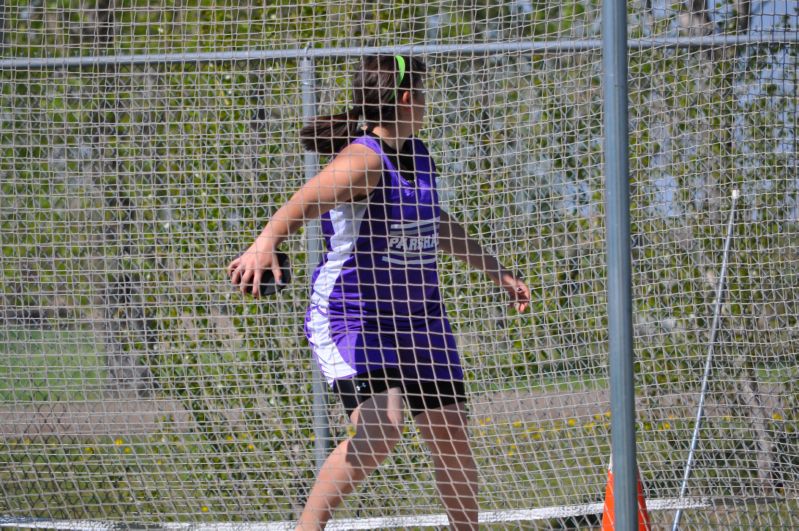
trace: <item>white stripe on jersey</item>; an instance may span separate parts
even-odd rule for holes
[[[390,226],[391,229],[397,229],[402,230],[418,228],[428,225],[436,224],[440,221],[440,217],[435,217],[437,218],[406,223],[392,223]]]
[[[383,257],[383,261],[394,264],[406,265],[415,265],[435,263],[437,261],[437,257],[433,256],[433,257],[417,259],[408,259],[394,258],[387,255]]]
[[[329,212],[334,234],[330,238],[331,250],[312,287],[311,304],[318,307],[325,308],[345,262],[352,256],[367,207],[366,200],[362,202],[341,204]],[[308,326],[310,331],[309,340],[314,346],[313,350],[318,360],[320,368],[329,385],[333,384],[334,380],[353,376],[357,372],[344,359],[331,336],[328,317],[315,308],[311,308]]]
[[[367,207],[366,200],[362,202],[341,204],[329,212],[331,222],[333,226],[333,234],[330,239],[331,250],[327,256],[327,260],[322,267],[312,288],[311,303],[325,306],[340,274],[344,264],[353,254]]]
[[[355,368],[350,366],[344,359],[332,338],[329,325],[329,317],[314,306],[309,312],[311,316],[307,325],[310,331],[309,342],[314,346],[313,351],[317,359],[320,369],[328,384],[332,386],[333,382],[337,379],[350,377],[356,374]]]

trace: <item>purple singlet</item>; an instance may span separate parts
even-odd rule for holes
[[[436,259],[440,216],[433,165],[428,152],[421,139],[407,139],[413,154],[415,170],[413,182],[404,178],[392,159],[384,152],[379,139],[363,135],[352,142],[366,146],[382,156],[383,170],[380,182],[366,199],[339,205],[321,217],[327,251],[312,277],[311,303],[306,316],[306,333],[318,364],[328,383],[387,368],[398,368],[405,378],[416,380],[463,380],[463,374],[455,343],[440,295]]]

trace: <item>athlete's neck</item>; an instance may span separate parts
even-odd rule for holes
[[[410,137],[412,132],[401,125],[397,127],[393,125],[375,125],[370,128],[371,132],[387,145],[398,152],[400,152],[406,140]]]

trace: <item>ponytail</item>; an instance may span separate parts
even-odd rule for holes
[[[359,71],[354,74],[352,83],[353,97],[353,106],[348,112],[322,117],[318,117],[301,129],[300,134],[301,143],[306,150],[316,152],[323,155],[334,155],[353,140],[358,132],[358,126],[362,118],[369,123],[384,123],[395,120],[399,95],[402,90],[410,90],[423,87],[423,79],[426,69],[424,62],[417,58],[394,55],[374,55],[363,57]]]
[[[342,113],[325,117],[318,117],[301,129],[300,134],[300,142],[306,150],[316,152],[323,155],[331,155],[336,153],[349,143],[356,136],[358,126],[362,113],[360,108],[356,107]]]

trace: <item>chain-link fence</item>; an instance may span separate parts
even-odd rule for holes
[[[485,276],[443,256],[438,273],[467,373],[471,435],[480,470],[480,508],[497,527],[529,519],[588,526],[601,510],[610,446],[609,424],[601,62],[598,4],[586,1],[270,3],[6,0],[0,7],[0,239],[2,243],[0,365],[0,512],[10,523],[47,520],[141,523],[287,522],[295,519],[313,480],[319,450],[348,435],[342,409],[334,399],[322,423],[311,357],[302,330],[309,281],[305,263],[317,261],[316,238],[306,234],[288,241],[297,280],[277,297],[255,302],[233,291],[223,271],[230,258],[248,246],[270,215],[316,169],[297,141],[310,104],[323,113],[347,106],[350,74],[360,54],[404,50],[428,62],[426,140],[438,167],[441,204],[506,265],[523,273],[533,292],[531,312],[517,316]],[[795,2],[716,2],[634,2],[629,11],[630,166],[638,459],[654,523],[665,526],[683,506],[683,526],[793,527],[796,523],[799,470],[797,358],[799,327],[799,179],[797,175],[797,15]],[[337,514],[337,518],[374,518],[373,527],[426,525],[419,516],[439,513],[427,456],[410,421],[402,445]],[[693,436],[701,391],[704,408],[701,429]],[[720,277],[727,242],[727,270]]]

